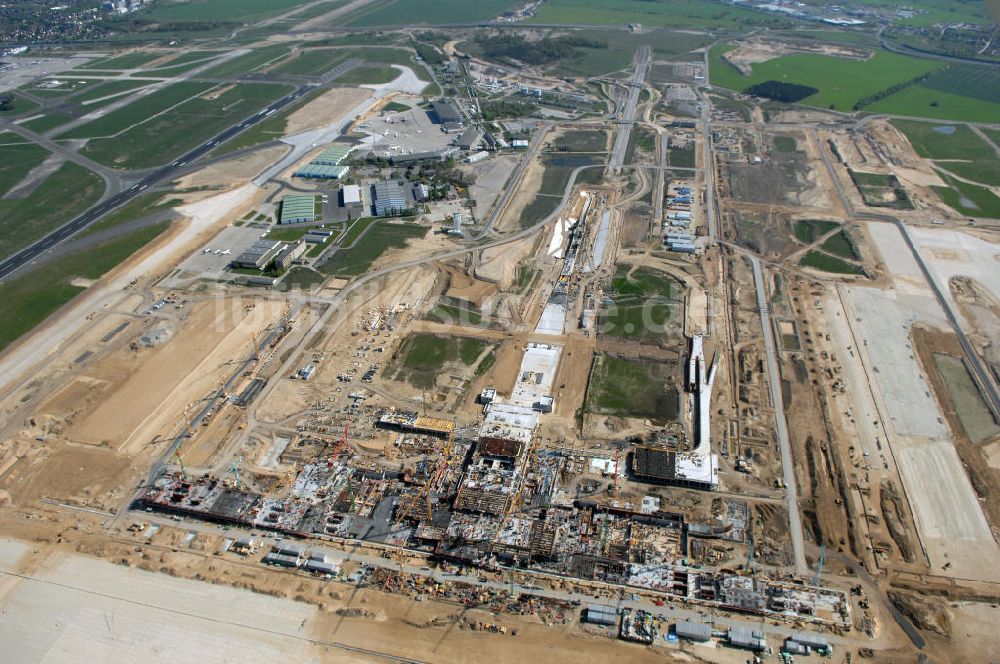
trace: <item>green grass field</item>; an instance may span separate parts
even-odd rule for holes
[[[797,151],[797,143],[795,138],[791,136],[780,135],[774,137],[773,140],[774,149],[779,152],[784,153],[793,153]]]
[[[35,144],[29,143],[6,145],[2,148],[4,158],[0,162],[0,198],[21,181],[32,169],[41,164],[50,153],[45,149]]]
[[[349,58],[352,52],[348,49],[332,48],[318,48],[300,51],[298,55],[282,63],[273,70],[277,73],[292,75],[320,75],[332,69]]]
[[[346,85],[375,84],[382,84],[391,82],[401,75],[400,71],[390,66],[362,66],[349,70],[337,78],[338,83]]]
[[[6,110],[0,112],[0,116],[11,115],[18,115],[27,113],[39,107],[37,103],[21,96],[21,95],[14,94],[14,100],[10,107]]]
[[[863,269],[859,266],[853,264],[821,251],[814,250],[809,252],[799,260],[799,266],[813,268],[821,271],[839,274],[855,274],[859,275],[864,274]]]
[[[947,125],[896,119],[891,121],[894,126],[905,134],[916,152],[923,157],[934,160],[937,165],[961,177],[989,185],[1000,185],[1000,162],[993,148],[967,127],[963,125]],[[947,129],[953,133],[943,133],[940,129]]]
[[[426,229],[414,225],[381,223],[372,228],[349,249],[339,249],[318,268],[326,274],[352,276],[364,274],[383,253],[392,248],[404,247],[410,239],[421,237],[426,234]],[[353,239],[344,238],[340,246],[347,247]]]
[[[238,76],[242,74],[249,73],[278,61],[289,54],[291,50],[288,46],[280,45],[273,45],[255,49],[250,53],[236,57],[209,69],[199,75],[209,78],[218,77]]]
[[[678,395],[675,388],[668,385],[666,371],[662,363],[623,359],[610,355],[595,355],[588,383],[585,401],[585,410],[592,413],[629,417],[649,418],[661,421],[676,420],[678,412]]]
[[[279,139],[285,135],[288,117],[301,108],[327,91],[322,87],[307,94],[290,105],[286,106],[280,111],[255,124],[214,150],[212,154],[217,155],[225,154],[233,151]]]
[[[481,314],[470,309],[466,309],[443,303],[438,303],[435,307],[430,310],[424,319],[451,325],[465,325],[480,326],[484,322]]]
[[[242,22],[259,20],[290,11],[297,6],[307,4],[312,0],[193,0],[185,2],[160,0],[149,10],[143,12],[144,16],[157,21],[170,22],[196,22],[231,21]]]
[[[616,0],[613,4],[602,0],[546,0],[534,17],[527,19],[526,23],[576,25],[624,25],[628,23],[637,23],[649,27],[693,28],[725,28],[734,29],[753,26],[787,27],[797,25],[796,21],[775,15],[702,0]]]
[[[97,202],[104,190],[104,184],[99,176],[72,162],[66,162],[50,175],[26,198],[0,201],[0,256],[6,256],[28,245],[69,220]]]
[[[4,316],[0,317],[0,351],[43,321],[56,310],[84,290],[71,284],[74,278],[97,279],[119,264],[163,232],[170,226],[165,222],[160,224],[137,230],[96,246],[66,255],[60,259],[0,285],[0,299],[4,304]]]
[[[616,337],[655,339],[664,336],[677,302],[677,297],[682,291],[679,284],[665,273],[649,268],[639,267],[629,276],[630,265],[618,265],[612,283],[613,297],[601,310],[598,323],[599,334]]]
[[[150,167],[162,164],[205,141],[215,134],[251,115],[260,108],[290,91],[290,87],[264,84],[243,84],[231,88],[210,100],[202,96],[190,99],[163,114],[136,125],[115,137],[88,141],[82,153],[98,162],[119,168],[133,169]],[[96,124],[122,113],[126,114],[108,121],[119,127],[133,118],[134,103],[91,123]],[[78,129],[85,131],[87,126]]]
[[[77,237],[83,237],[119,226],[157,212],[170,209],[182,203],[181,199],[173,197],[170,192],[143,193],[124,206],[88,226],[85,230],[81,231]]]
[[[805,244],[811,244],[827,233],[837,228],[840,224],[832,221],[818,220],[798,220],[794,222],[793,229],[796,239]]]
[[[648,45],[653,51],[654,57],[659,59],[671,57],[697,49],[710,42],[708,35],[662,30],[654,30],[638,34],[622,31],[594,30],[576,30],[572,35],[604,44],[603,48],[576,47],[576,56],[557,63],[551,68],[551,74],[559,76],[595,76],[627,69],[632,66],[635,51],[641,45]]]
[[[416,333],[408,336],[403,342],[397,354],[397,359],[392,368],[394,380],[403,380],[417,387],[426,388],[432,387],[441,368],[448,363],[457,362],[471,367],[489,346],[485,341],[467,337],[444,337],[431,334]]]
[[[179,82],[168,86],[141,98],[128,105],[59,135],[59,139],[106,137],[111,136],[183,102],[191,98],[206,92],[215,86],[209,83]]]
[[[76,69],[109,70],[126,70],[141,67],[147,63],[162,57],[163,53],[139,52],[132,52],[115,56],[93,60],[78,66]]]
[[[864,108],[869,112],[963,122],[995,122],[1000,115],[1000,104],[944,91],[929,89],[922,85],[914,85]]]
[[[74,94],[71,98],[73,102],[78,103],[86,102],[136,89],[145,86],[150,85],[150,81],[140,81],[118,80],[116,81],[111,81],[94,86],[89,86],[78,94]],[[87,108],[96,107],[96,104],[88,104]]]
[[[972,217],[978,217],[1000,219],[1000,198],[985,188],[965,183],[942,174],[942,179],[950,185],[946,187],[932,187],[945,203],[962,214]]]
[[[596,130],[576,129],[566,131],[552,141],[552,150],[563,152],[606,152],[608,147],[608,133],[603,130]]]
[[[871,59],[863,61],[812,54],[793,54],[754,64],[751,76],[744,76],[731,65],[722,59],[722,55],[734,47],[719,44],[711,49],[710,66],[710,79],[712,84],[741,91],[750,86],[770,80],[807,85],[817,88],[818,92],[804,99],[801,103],[841,111],[850,111],[857,102],[897,84],[943,67],[944,63],[900,55],[886,51],[878,51]]]
[[[58,127],[74,119],[70,114],[63,112],[46,112],[42,117],[23,123],[25,127],[39,133],[43,133],[47,131]]]
[[[543,220],[554,211],[560,202],[566,186],[574,169],[580,166],[601,164],[604,160],[592,156],[579,154],[573,155],[550,154],[543,157],[545,168],[543,172],[540,191],[533,201],[525,207],[520,217],[521,227],[528,227]]]
[[[515,8],[519,4],[514,0],[477,0],[473,2],[466,0],[423,0],[416,2],[409,0],[390,0],[374,3],[348,15],[342,23],[356,27],[375,26],[443,25],[485,22],[502,12]]]
[[[830,254],[846,259],[859,260],[859,256],[853,242],[843,229],[831,236],[821,245],[821,249]]]

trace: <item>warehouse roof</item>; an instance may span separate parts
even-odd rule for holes
[[[294,177],[311,178],[341,179],[346,176],[351,169],[347,166],[310,163],[302,166],[294,172]]]

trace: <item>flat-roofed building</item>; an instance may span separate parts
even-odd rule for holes
[[[288,269],[293,263],[304,255],[308,247],[304,241],[300,240],[287,245],[276,255],[274,259],[276,266],[280,269]]]
[[[264,269],[284,247],[285,243],[275,240],[259,239],[233,260],[232,265],[239,268]]]
[[[353,184],[341,187],[341,197],[343,206],[347,208],[356,209],[360,209],[364,207],[364,201],[362,197],[362,192],[360,186]]]
[[[433,121],[439,124],[460,124],[464,119],[454,102],[449,99],[442,98],[431,102],[430,116]]]

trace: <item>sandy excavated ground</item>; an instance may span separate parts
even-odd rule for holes
[[[735,49],[726,53],[723,57],[743,73],[747,75],[751,73],[752,64],[768,61],[786,55],[797,53],[811,53],[829,56],[860,60],[866,60],[874,54],[870,50],[839,45],[799,43],[792,43],[773,41],[751,40],[743,42]]]
[[[340,120],[353,108],[372,96],[369,90],[358,88],[333,88],[318,97],[293,113],[288,118],[285,130],[286,134],[292,134],[325,127]],[[276,161],[272,159],[270,163]]]

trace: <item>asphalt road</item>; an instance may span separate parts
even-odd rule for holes
[[[620,122],[619,130],[616,135],[610,159],[609,168],[611,173],[618,174],[623,167],[632,128],[634,122],[638,98],[643,86],[651,57],[651,49],[647,46],[640,46],[636,53],[636,62],[633,74],[628,83],[630,90]]]
[[[66,240],[103,216],[124,205],[141,194],[152,185],[170,179],[187,164],[205,155],[221,143],[228,140],[293,102],[317,87],[319,84],[306,84],[239,123],[223,131],[211,139],[187,152],[170,164],[156,170],[134,183],[131,187],[108,198],[29,246],[0,261],[0,280],[5,279],[30,263],[50,248]]]
[[[797,489],[791,448],[783,406],[781,379],[777,361],[775,341],[767,304],[768,298],[764,283],[762,266],[759,259],[751,255],[750,259],[752,266],[759,311],[762,326],[771,398],[775,415],[776,433],[780,450],[789,520],[789,527],[793,550],[793,556],[796,572],[804,577],[810,573],[805,559],[802,523],[798,505]]]

